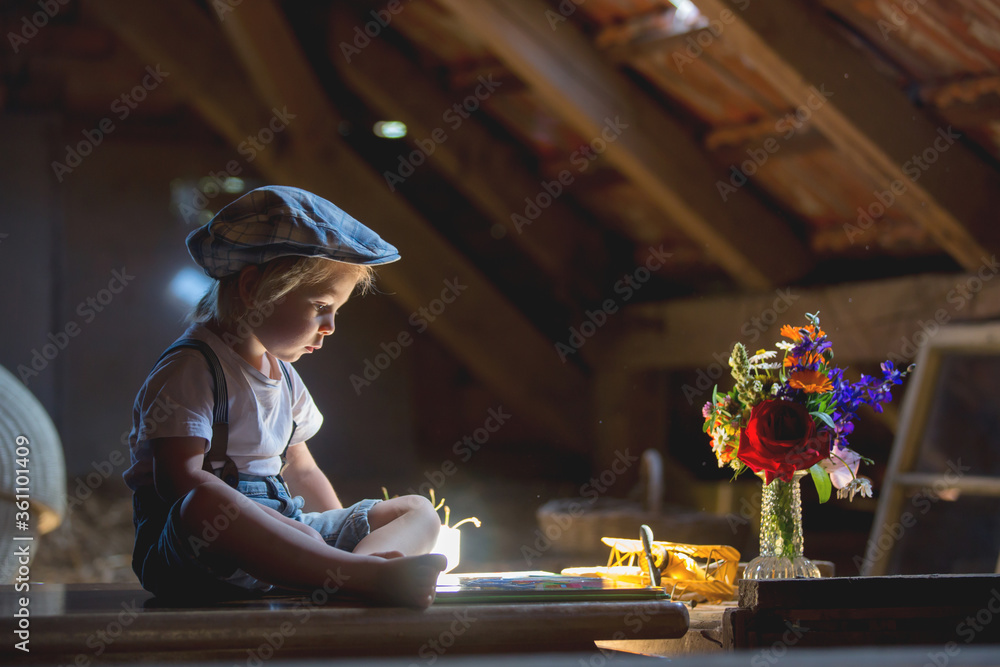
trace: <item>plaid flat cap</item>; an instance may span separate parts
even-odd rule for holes
[[[210,277],[219,279],[238,272],[246,266],[263,263],[282,256],[314,256],[351,264],[375,265],[393,262],[401,259],[397,249],[384,241],[372,230],[329,201],[302,189],[284,186],[266,186],[252,190],[226,206],[210,222],[187,235],[186,244],[192,257]]]

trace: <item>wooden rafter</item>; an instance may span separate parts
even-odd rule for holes
[[[466,287],[428,329],[508,405],[511,412],[544,427],[558,446],[586,450],[587,441],[582,409],[587,403],[587,386],[581,373],[559,361],[552,345],[465,259],[431,228],[401,197],[387,195],[383,180],[337,138],[328,119],[337,118],[276,5],[263,0],[242,4],[219,19],[242,62],[238,61],[212,21],[187,0],[175,0],[140,6],[127,0],[101,0],[96,3],[100,14],[138,54],[169,62],[174,80],[189,94],[193,107],[212,110],[205,118],[231,139],[240,140],[266,126],[270,113],[257,111],[264,107],[286,108],[298,117],[287,125],[291,144],[275,155],[263,150],[255,165],[270,179],[303,187],[337,202],[360,219],[367,220],[397,246],[406,260],[380,269],[380,278],[402,308],[414,313],[439,295],[446,280],[455,281]]]
[[[833,341],[838,363],[876,363],[889,358],[912,359],[919,344],[947,324],[972,319],[980,320],[1000,317],[1000,280],[995,280],[1000,267],[994,256],[990,267],[974,274],[937,275],[931,274],[875,282],[851,283],[816,289],[780,289],[769,293],[678,300],[666,303],[631,306],[626,311],[625,333],[608,351],[601,365],[616,368],[626,362],[634,368],[708,368],[728,376],[728,358],[735,342],[742,342],[751,349],[772,348],[784,324],[805,324],[804,314],[819,312],[821,321]]]
[[[374,40],[348,62],[336,44],[351,43],[353,27],[364,22],[362,14],[346,5],[334,5],[332,20],[331,58],[344,81],[366,104],[386,117],[403,121],[408,127],[408,138],[421,143],[410,147],[427,155],[427,161],[492,222],[495,237],[505,236],[547,274],[555,293],[593,299],[601,294],[594,281],[603,257],[580,256],[581,248],[600,248],[601,244],[588,224],[572,211],[563,198],[555,198],[536,220],[514,221],[514,214],[524,211],[526,199],[536,200],[543,191],[540,177],[531,175],[524,157],[509,144],[497,139],[478,119],[484,110],[462,115],[454,113],[454,107],[462,103],[468,92],[448,94],[427,73],[384,40]],[[481,75],[489,86],[475,82],[485,105],[493,94],[503,95],[511,82]],[[591,267],[584,278],[573,267],[581,264]]]
[[[709,255],[735,279],[750,288],[766,288],[786,282],[806,271],[811,263],[807,252],[785,225],[747,192],[723,202],[716,189],[720,177],[688,130],[632,84],[568,21],[549,25],[550,6],[539,0],[511,0],[503,3],[486,0],[439,0],[472,31],[560,117],[584,137],[599,138],[609,119],[618,119],[629,126],[607,145],[604,157],[653,200],[668,220],[701,244]]]
[[[794,104],[808,107],[818,88],[824,91],[825,103],[811,114],[811,123],[861,171],[877,182],[880,192],[890,191],[893,203],[922,225],[949,254],[967,270],[976,271],[990,254],[1000,249],[1000,229],[995,223],[1000,204],[1000,176],[965,147],[947,127],[936,126],[894,84],[873,68],[867,57],[836,33],[821,9],[800,0],[772,0],[748,3],[744,0],[693,0],[701,12],[718,27],[719,38],[727,40],[753,61],[762,75]]]
[[[218,29],[193,3],[183,2],[161,3],[172,5],[170,14],[158,2],[156,9],[118,0],[98,0],[91,4],[101,20],[143,59],[166,72],[165,82],[178,91],[178,97],[185,99],[221,136],[235,146],[244,141],[250,132],[267,125],[268,115],[253,95],[243,68],[232,57],[230,48],[219,37]],[[171,19],[162,21],[159,25],[148,25],[161,15],[169,15]],[[191,45],[197,45],[197,56],[201,62],[193,61]],[[269,161],[275,151],[261,153],[261,160]],[[147,30],[156,38],[145,39]]]

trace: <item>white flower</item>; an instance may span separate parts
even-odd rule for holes
[[[839,490],[842,490],[856,478],[860,462],[860,455],[848,448],[835,444],[832,449],[830,457],[819,462],[821,466],[829,475],[832,485]]]
[[[843,488],[838,489],[837,496],[839,500],[847,496],[849,501],[853,501],[854,496],[858,494],[862,497],[872,498],[872,489],[871,482],[868,478],[862,477],[855,477]]]
[[[773,350],[765,350],[751,357],[750,357],[749,361],[751,364],[755,364],[764,360],[774,358],[777,354],[777,352]]]
[[[777,370],[783,367],[782,363],[778,362],[773,362],[771,363],[762,363],[756,364],[752,367],[757,370]]]

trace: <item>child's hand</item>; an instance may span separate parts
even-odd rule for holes
[[[404,557],[404,555],[402,552],[393,550],[394,551],[378,552],[370,554],[371,556],[380,557],[386,559],[390,559]]]

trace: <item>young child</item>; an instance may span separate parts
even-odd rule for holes
[[[298,188],[271,186],[252,190],[221,210],[208,224],[190,234],[186,242],[193,259],[216,281],[195,309],[194,322],[156,364],[136,397],[130,438],[131,466],[123,476],[132,490],[136,531],[133,567],[143,586],[156,595],[185,598],[223,597],[275,587],[299,590],[334,589],[378,603],[425,608],[433,601],[437,576],[446,564],[444,556],[431,553],[441,522],[428,500],[416,495],[382,501],[364,500],[344,509],[328,478],[316,464],[305,442],[319,431],[323,418],[291,363],[321,348],[325,337],[333,333],[335,315],[355,289],[371,287],[372,266],[400,259],[395,248],[330,202]]]

